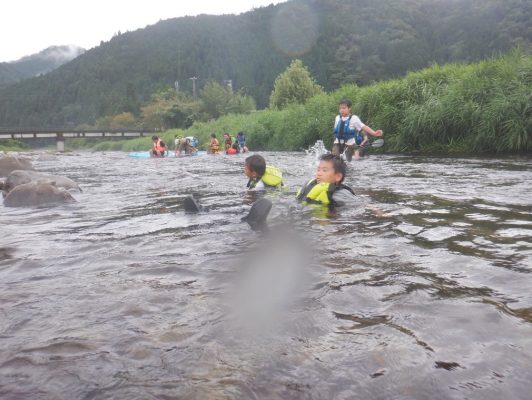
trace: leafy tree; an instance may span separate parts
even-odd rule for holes
[[[206,84],[201,93],[201,110],[207,114],[210,118],[218,118],[223,115],[231,113],[245,113],[255,109],[255,102],[251,97],[240,94],[233,94],[229,88],[213,81],[211,81]]]
[[[198,102],[192,101],[187,94],[181,92],[178,94],[172,89],[166,89],[157,93],[152,97],[152,101],[147,105],[143,107],[141,111],[143,124],[146,127],[161,130],[165,130],[169,128],[187,128],[198,118],[200,106]]]
[[[303,64],[301,60],[295,59],[287,69],[276,78],[273,90],[270,97],[270,108],[277,109],[282,109],[291,104],[304,104],[310,98],[323,92],[322,88],[317,84],[311,76],[308,70]]]
[[[136,119],[135,117],[132,113],[126,112],[113,116],[110,122],[110,128],[113,129],[118,129],[131,128],[135,126],[136,124]]]
[[[200,96],[202,104],[201,109],[212,117],[217,118],[224,114],[227,104],[231,95],[229,88],[225,87],[214,81],[209,81],[204,87],[202,91]]]

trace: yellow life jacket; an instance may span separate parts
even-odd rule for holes
[[[309,181],[306,185],[299,190],[296,195],[297,200],[304,201],[313,204],[319,204],[328,206],[335,204],[333,197],[332,198],[334,192],[340,189],[345,189],[349,191],[354,195],[353,190],[349,187],[343,184],[339,184],[325,183],[326,182],[319,183],[314,179]]]
[[[268,187],[279,188],[283,186],[282,175],[282,171],[276,167],[267,165],[265,171],[264,175],[259,179],[250,179],[247,185],[248,189],[254,189],[259,181],[263,181],[264,185]]]
[[[266,165],[266,169],[264,174],[261,179],[266,186],[277,187],[279,187],[283,185],[282,176],[282,171],[279,169],[273,166]]]

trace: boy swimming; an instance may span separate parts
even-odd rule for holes
[[[354,202],[356,199],[353,189],[342,183],[346,174],[346,164],[340,157],[332,154],[325,154],[320,157],[319,164],[316,171],[315,178],[310,181],[298,191],[296,198],[300,201],[305,201],[312,204],[320,204],[332,207],[339,206]]]
[[[283,186],[282,173],[278,168],[272,166],[266,165],[265,159],[261,156],[256,154],[246,158],[244,165],[244,173],[249,179],[247,185],[247,189],[263,190],[267,188],[279,188]]]

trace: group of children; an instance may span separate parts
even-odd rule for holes
[[[306,202],[312,204],[318,204],[331,207],[340,206],[351,203],[355,198],[355,193],[351,188],[343,183],[346,173],[346,165],[344,161],[340,156],[328,153],[321,156],[314,178],[309,181],[297,192],[296,196],[297,200]],[[247,188],[251,190],[264,190],[270,188],[281,188],[284,184],[282,178],[282,172],[277,168],[273,166],[267,165],[265,159],[259,155],[253,155],[245,158],[244,168],[244,172],[248,179]]]
[[[224,141],[224,150],[225,154],[232,154],[245,153],[249,151],[246,145],[246,140],[245,136],[243,132],[239,132],[234,140],[229,133],[223,133]],[[216,154],[220,152],[220,145],[217,139],[215,134],[213,132],[208,148],[208,154]]]
[[[239,132],[234,140],[228,133],[224,133],[224,148],[225,154],[232,154],[245,153],[249,151],[246,145],[246,139],[243,132]],[[175,156],[178,157],[184,152],[185,155],[194,155],[197,151],[197,139],[190,137],[180,137],[176,134],[174,141]],[[168,147],[162,139],[154,135],[152,139],[153,144],[150,150],[150,156],[155,157],[164,157],[168,151]],[[213,133],[207,149],[208,154],[218,154],[220,151],[220,145],[214,133]]]
[[[351,114],[352,104],[350,100],[344,99],[339,102],[338,108],[339,114],[335,120],[333,132],[334,138],[332,153],[321,155],[314,178],[307,182],[298,192],[296,196],[298,200],[310,203],[331,206],[338,206],[348,203],[354,199],[354,190],[343,183],[346,173],[346,165],[341,155],[349,162],[353,157],[360,158],[368,142],[368,134],[380,138],[384,133],[380,130],[375,131],[361,122],[360,118]],[[247,188],[253,190],[261,190],[269,188],[279,188],[283,186],[282,173],[278,168],[267,165],[265,159],[259,155],[252,155],[245,159],[244,172],[248,179]],[[224,149],[227,154],[246,153],[248,150],[243,132],[239,132],[235,140],[227,133],[224,133]],[[176,137],[176,155],[184,150],[186,154],[191,154],[196,151],[189,138],[180,139]],[[166,144],[156,136],[152,136],[153,142],[152,154],[156,156],[162,156],[166,150]],[[208,153],[215,154],[220,151],[220,145],[215,134],[212,134],[208,149]]]
[[[354,200],[355,196],[353,189],[343,183],[346,173],[346,165],[341,155],[343,154],[346,160],[350,161],[354,155],[356,160],[362,156],[368,141],[368,134],[377,137],[384,135],[381,129],[376,131],[361,122],[360,118],[351,114],[352,102],[347,99],[342,99],[339,103],[339,114],[336,118],[333,131],[334,135],[332,154],[325,154],[321,156],[314,178],[305,184],[298,192],[296,196],[299,201],[330,206],[338,206],[346,204]],[[250,189],[265,189],[269,187],[279,187],[283,185],[281,171],[275,167],[267,166],[264,158],[258,155],[253,155],[245,159],[244,172],[249,179],[247,186]]]

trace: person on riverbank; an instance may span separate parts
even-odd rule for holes
[[[350,162],[355,152],[355,159],[361,158],[364,148],[368,140],[367,134],[377,137],[382,137],[383,133],[382,130],[375,131],[370,127],[362,123],[359,117],[351,114],[352,102],[348,99],[342,99],[339,103],[338,107],[339,113],[335,119],[333,132],[334,140],[332,151],[333,155],[340,155],[345,151],[346,160]]]
[[[353,189],[343,183],[346,173],[346,165],[340,156],[331,154],[323,154],[320,158],[315,177],[300,189],[296,195],[297,200],[306,202],[312,204],[319,204],[331,207],[353,204],[356,199]]]
[[[279,169],[273,166],[267,165],[265,159],[259,155],[255,154],[246,158],[244,164],[244,173],[249,179],[246,187],[251,190],[262,190],[270,188],[280,188],[283,186],[282,173]]]
[[[164,157],[167,150],[167,147],[165,143],[158,136],[154,135],[155,136],[152,136],[153,147],[150,151],[150,156],[153,157]]]
[[[211,139],[207,150],[209,154],[216,154],[218,153],[220,149],[220,145],[218,140],[217,139],[215,134],[213,132],[211,135]]]

